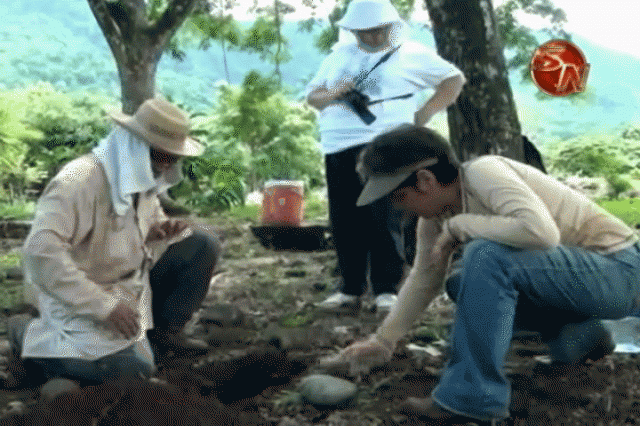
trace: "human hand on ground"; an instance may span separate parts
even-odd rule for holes
[[[137,312],[123,302],[119,302],[109,315],[106,321],[109,328],[121,334],[126,338],[129,339],[137,335],[140,327],[138,319],[139,315]]]
[[[151,226],[148,233],[147,238],[147,242],[151,242],[160,240],[164,239],[168,239],[178,235],[188,227],[187,223],[181,220],[171,219],[165,221],[156,223]]]
[[[376,334],[372,334],[369,338],[356,341],[342,350],[335,356],[324,359],[321,363],[326,365],[335,364],[347,364],[351,375],[362,374],[368,373],[373,367],[385,364],[392,359],[393,349],[393,345],[379,338]]]

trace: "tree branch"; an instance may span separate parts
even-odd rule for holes
[[[161,16],[156,22],[151,24],[150,33],[154,38],[159,39],[163,38],[168,40],[173,35],[186,19],[193,11],[198,2],[197,0],[174,0],[169,3],[167,8]]]
[[[90,8],[108,43],[113,54],[118,62],[118,58],[122,58],[124,54],[124,49],[122,39],[121,22],[118,21],[118,18],[114,17],[112,2],[107,3],[105,0],[87,0]]]

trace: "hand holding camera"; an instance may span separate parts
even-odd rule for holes
[[[376,118],[369,110],[367,105],[369,104],[370,98],[353,87],[352,89],[344,93],[339,97],[336,100],[345,102],[367,125],[371,124]]]

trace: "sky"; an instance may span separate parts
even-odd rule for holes
[[[618,50],[640,58],[640,26],[637,21],[640,17],[640,0],[552,0],[555,5],[561,8],[566,12],[568,21],[565,25],[565,29],[570,32],[584,37],[604,47]],[[320,17],[327,14],[335,4],[335,0],[315,0],[318,5],[317,16]],[[302,6],[296,6],[297,13],[287,18],[292,19],[303,19],[308,18],[309,9]],[[532,19],[524,15],[519,18],[521,22],[534,29],[542,24],[540,19]],[[428,20],[428,14],[419,7],[414,15],[414,19],[422,21]],[[294,5],[300,4],[302,0],[283,0]],[[495,8],[505,0],[492,0]],[[252,0],[238,0],[242,4],[254,1]],[[417,4],[424,5],[424,0],[416,0]],[[262,2],[271,3],[273,0],[258,0]]]
[[[553,0],[555,6],[562,8],[568,17],[564,28],[569,32],[582,36],[599,45],[624,52],[632,55],[640,59],[640,27],[637,22],[640,17],[640,0]],[[528,21],[528,26],[533,27],[540,22]],[[494,7],[502,2],[498,0],[494,0]],[[520,21],[525,23],[524,16]]]

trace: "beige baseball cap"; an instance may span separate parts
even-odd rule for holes
[[[417,163],[410,165],[404,167],[392,174],[371,174],[368,178],[364,187],[356,203],[358,207],[370,204],[388,195],[392,192],[414,172],[421,169],[434,165],[438,162],[438,158],[429,158]]]

